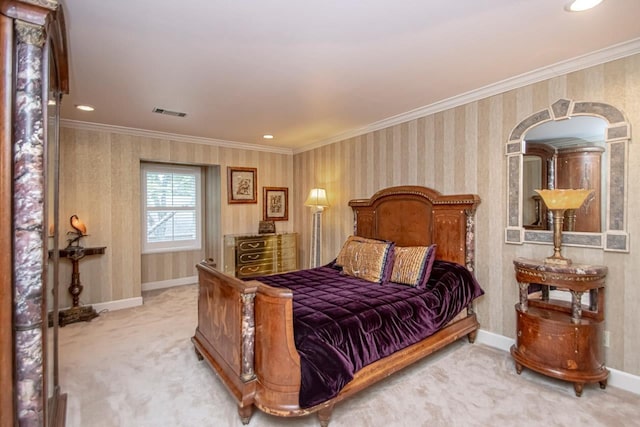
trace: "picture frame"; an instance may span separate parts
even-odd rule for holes
[[[228,204],[244,204],[257,203],[257,168],[241,167],[227,167],[227,186]]]
[[[275,223],[274,221],[260,221],[259,224],[259,228],[258,233],[261,234],[271,234],[276,232]]]
[[[288,221],[288,187],[263,187],[263,221]]]

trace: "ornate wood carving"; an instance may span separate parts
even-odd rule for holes
[[[516,363],[516,369],[519,374],[525,366],[540,373],[574,383],[574,389],[577,396],[581,395],[584,383],[599,382],[602,389],[606,387],[608,371],[605,367],[602,335],[604,327],[604,310],[605,278],[608,270],[606,266],[573,264],[568,266],[547,265],[541,262],[520,258],[516,258],[514,264],[519,290],[519,302],[516,306],[517,326],[517,336],[516,343],[511,349],[511,353]],[[550,286],[566,289],[571,293],[571,303],[550,299],[548,290]],[[528,289],[531,283],[542,284],[542,297],[529,294]],[[588,306],[583,307],[581,300],[583,293],[588,291],[591,300]]]
[[[352,200],[349,204],[354,209],[355,221],[355,229],[358,235],[366,237],[390,240],[401,246],[438,244],[437,259],[449,260],[465,265],[473,271],[474,263],[474,219],[476,207],[480,201],[478,196],[469,194],[461,195],[444,195],[429,188],[417,186],[397,186],[378,191],[369,199]]]

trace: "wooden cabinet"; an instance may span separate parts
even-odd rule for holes
[[[289,271],[297,269],[297,233],[286,233],[280,234],[234,235],[225,235],[224,240],[224,272],[240,278],[245,278]]]
[[[607,270],[606,266],[572,264],[567,266],[550,265],[527,259],[519,258],[514,261],[516,277],[519,286],[520,298],[515,307],[517,319],[517,332],[516,343],[511,349],[518,374],[525,367],[546,375],[568,381],[573,382],[576,395],[580,397],[585,383],[599,382],[602,389],[606,387],[608,371],[605,367],[603,343],[605,284]],[[550,298],[550,288],[566,291],[571,295],[571,301]],[[530,286],[536,284],[540,285],[540,292],[530,293]],[[588,295],[589,304],[582,304],[582,295]]]
[[[574,189],[592,189],[593,193],[578,210],[566,210],[564,222],[564,230],[582,232],[601,232],[602,224],[601,208],[602,166],[602,156],[605,151],[605,147],[594,145],[573,145],[563,148],[554,148],[563,141],[558,140],[544,143],[527,142],[523,160],[523,215],[524,229],[552,229],[552,223],[546,207],[532,190],[541,188]]]
[[[559,150],[557,156],[557,169],[556,188],[575,189],[593,189],[593,193],[580,208],[574,211],[567,211],[564,223],[564,229],[568,231],[601,232],[601,158],[604,148],[596,146],[589,147],[567,148]]]

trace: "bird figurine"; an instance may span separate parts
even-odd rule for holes
[[[72,228],[78,232],[78,234],[82,235],[86,235],[86,231],[87,231],[85,224],[79,219],[77,215],[73,214],[70,218],[70,224]]]
[[[68,239],[68,247],[73,247],[71,246],[79,247],[79,242],[80,238],[86,236],[86,232],[87,230],[85,224],[79,219],[77,215],[73,214],[70,218],[70,225],[75,230],[66,233],[75,237]]]

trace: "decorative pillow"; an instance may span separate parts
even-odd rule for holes
[[[429,246],[400,247],[396,246],[394,250],[395,254],[393,267],[390,279],[391,282],[405,284],[419,288],[424,288],[429,279],[435,258],[437,245],[433,244]]]
[[[389,279],[393,263],[393,242],[371,239],[355,236],[350,236],[344,244],[336,260],[336,265],[342,266],[342,273],[363,279],[371,282],[380,283],[386,283]]]

